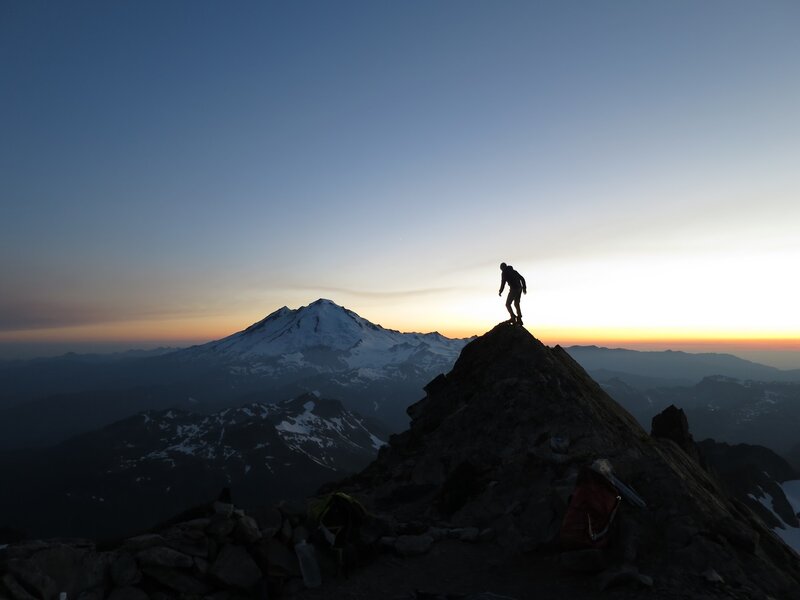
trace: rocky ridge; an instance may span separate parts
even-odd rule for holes
[[[548,566],[548,574],[560,569],[599,572],[598,585],[644,586],[662,598],[791,598],[800,595],[800,560],[748,506],[731,498],[714,478],[675,441],[650,437],[625,410],[615,403],[561,347],[547,348],[522,328],[501,325],[466,346],[451,372],[435,379],[426,387],[427,397],[408,409],[413,421],[408,431],[395,436],[368,468],[337,486],[358,496],[375,511],[390,513],[403,522],[418,522],[420,532],[442,524],[493,531],[494,541],[484,551],[489,555],[528,556],[523,569],[507,576],[520,580],[518,597],[526,597],[524,571]],[[624,502],[619,514],[617,540],[608,551],[561,552],[554,543],[579,467],[607,458],[619,479],[635,490],[647,504],[643,509]]]

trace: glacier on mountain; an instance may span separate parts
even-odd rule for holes
[[[244,330],[219,340],[187,349],[184,355],[198,357],[211,356],[227,359],[235,372],[262,373],[272,375],[284,370],[312,368],[320,372],[356,371],[356,377],[367,380],[385,377],[387,368],[411,361],[421,369],[436,368],[439,363],[449,366],[453,363],[468,340],[447,338],[438,333],[403,333],[376,325],[330,300],[322,299],[295,310],[282,307]]]

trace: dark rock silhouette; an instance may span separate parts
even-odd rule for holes
[[[700,462],[700,456],[698,449],[690,432],[687,418],[683,410],[671,405],[652,418],[651,436],[658,438],[672,440],[685,452],[694,459]]]
[[[634,489],[648,504],[643,510],[623,503],[620,528],[612,549],[601,559],[592,558],[592,568],[605,568],[607,581],[639,581],[638,575],[650,576],[661,597],[689,598],[728,597],[792,597],[800,593],[800,560],[745,506],[731,500],[723,488],[679,444],[649,436],[626,411],[613,401],[561,347],[547,348],[523,328],[501,325],[466,346],[451,372],[428,385],[426,397],[409,408],[410,430],[392,437],[375,462],[360,473],[337,486],[360,497],[371,509],[390,514],[402,522],[417,521],[421,530],[445,522],[453,526],[493,530],[497,546],[485,551],[491,556],[529,552],[531,565],[551,565],[544,570],[553,574],[553,542],[579,467],[604,457],[610,461],[618,477]],[[691,450],[688,427],[679,426],[684,444]],[[724,580],[712,588],[709,578],[712,571]],[[552,438],[570,440],[566,453]]]

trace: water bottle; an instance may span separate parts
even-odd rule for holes
[[[304,583],[307,588],[312,588],[320,586],[322,582],[319,566],[316,557],[313,545],[307,544],[305,540],[302,540],[295,545],[295,551],[299,561],[300,570],[303,578]]]

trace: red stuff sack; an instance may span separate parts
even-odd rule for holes
[[[602,475],[587,467],[583,467],[580,471],[563,520],[559,534],[559,542],[562,547],[571,549],[590,548],[600,548],[608,545],[611,531],[621,498],[616,488]]]

